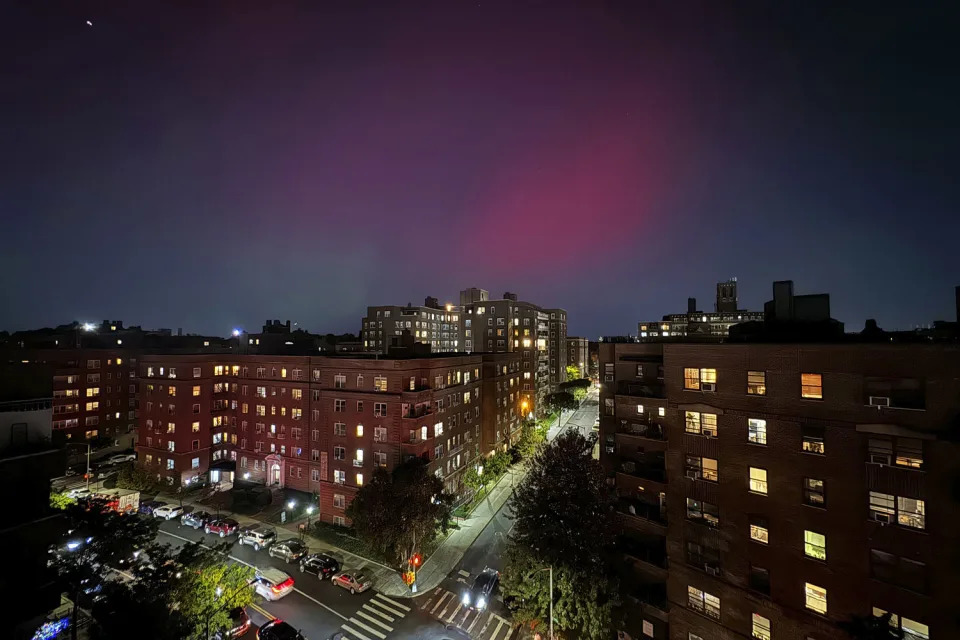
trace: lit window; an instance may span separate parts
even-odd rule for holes
[[[765,469],[750,467],[749,472],[749,485],[750,491],[757,493],[766,495],[768,493],[767,472]]]
[[[802,429],[802,451],[821,455],[825,455],[825,430],[821,427],[814,427],[804,426]]]
[[[659,407],[658,410],[658,414],[660,417],[664,417],[665,415],[665,408],[663,407]]]
[[[765,544],[769,544],[769,525],[767,520],[759,516],[749,516],[750,536],[752,540]]]
[[[287,370],[284,366],[284,368],[281,368],[281,378],[286,378],[287,376]]]
[[[356,476],[356,482],[357,486],[362,486],[364,478],[362,473],[357,473]]]
[[[387,391],[387,378],[382,376],[378,376],[374,378],[374,390],[383,392]]]
[[[191,463],[191,468],[194,469],[198,469],[200,466],[200,459],[198,458],[192,458]]]
[[[700,374],[701,390],[706,384],[715,385],[717,382],[717,373],[716,369],[708,368],[700,369]]]
[[[713,595],[705,592],[692,586],[688,586],[688,606],[692,609],[715,619],[720,619],[720,599]]]
[[[642,404],[638,404],[637,407],[637,413],[639,414],[643,414],[644,412],[644,407]]]
[[[885,523],[892,523],[896,515],[895,502],[894,496],[878,492],[869,491],[869,515],[870,519]]]
[[[767,439],[766,420],[758,419],[748,419],[748,441],[756,444],[767,445]]]
[[[765,376],[765,371],[747,371],[747,395],[766,395]]]
[[[922,441],[917,439],[901,438],[897,438],[896,443],[896,452],[895,465],[916,468],[922,468],[923,462]]]
[[[364,431],[363,426],[362,424],[358,424],[356,428],[356,434],[358,437],[362,437]]]
[[[898,511],[897,520],[900,525],[920,529],[925,529],[925,504],[923,500],[914,499],[902,497],[897,497],[897,509]]]
[[[823,588],[809,583],[805,583],[805,607],[811,610],[824,615],[827,613],[827,591]]]
[[[825,507],[825,489],[823,480],[810,478],[804,478],[803,484],[804,498],[805,503],[812,506],[821,507]]]
[[[811,374],[803,373],[801,376],[801,394],[802,398],[813,399],[822,399],[822,374]]]
[[[752,637],[761,640],[771,640],[771,635],[770,620],[767,618],[757,613],[752,613]]]
[[[355,461],[362,463],[364,459],[364,453],[363,449],[356,449]]]
[[[199,386],[193,386],[192,389],[192,395],[196,397],[201,395],[201,387]]]
[[[700,390],[700,370],[696,368],[684,368],[684,388],[690,390]]]
[[[804,549],[805,555],[824,561],[826,560],[826,548],[825,535],[816,533],[805,529],[804,534]]]
[[[716,437],[718,433],[717,426],[717,415],[697,412],[693,411],[685,411],[685,431],[689,433],[701,434]]]

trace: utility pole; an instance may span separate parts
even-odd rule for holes
[[[554,640],[553,629],[553,577],[552,564],[549,568],[549,589],[550,593],[549,622],[549,632],[550,640]]]

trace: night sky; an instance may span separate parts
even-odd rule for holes
[[[128,323],[226,335],[234,325],[257,331],[265,318],[291,319],[314,331],[357,331],[366,304],[421,304],[425,295],[456,301],[459,289],[474,286],[569,310],[569,333],[590,336],[636,332],[636,322],[684,310],[689,295],[711,310],[716,281],[738,276],[741,307],[761,309],[775,279],[794,279],[797,293],[831,293],[833,315],[858,331],[868,316],[890,329],[954,318],[953,286],[960,283],[960,121],[956,3],[898,3],[907,9],[886,12],[879,3],[783,2],[486,2],[394,0],[390,2],[54,2],[23,0],[0,7],[0,217],[0,328],[19,329],[79,320],[123,319]]]

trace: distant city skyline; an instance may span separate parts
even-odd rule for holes
[[[870,317],[886,328],[906,328],[954,316],[953,291],[960,273],[957,159],[960,101],[951,64],[957,7],[830,7],[784,2],[756,8],[725,3],[467,3],[259,4],[245,8],[28,2],[9,7],[0,44],[5,72],[0,183],[3,229],[0,257],[0,328],[13,329],[105,317],[222,335],[238,324],[258,327],[265,318],[291,318],[313,331],[357,331],[364,306],[452,296],[463,286],[515,291],[524,299],[568,309],[572,335],[627,333],[637,320],[684,310],[687,296],[709,299],[716,281],[739,276],[743,305],[757,309],[769,296],[771,280],[793,279],[799,292],[830,292],[834,316],[856,331]]]

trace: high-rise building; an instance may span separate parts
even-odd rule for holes
[[[954,433],[960,409],[960,348],[955,341],[939,343],[899,334],[842,334],[842,325],[823,319],[824,299],[795,300],[791,288],[777,282],[767,324],[722,343],[601,341],[601,461],[617,494],[620,521],[628,634],[662,639],[779,638],[831,640],[849,637],[837,625],[854,617],[892,613],[891,624],[911,640],[960,637],[960,623],[952,612],[960,578],[951,550],[960,544],[960,504],[953,490],[960,477],[960,448]]]
[[[391,339],[402,335],[404,331],[408,331],[416,341],[430,344],[435,353],[463,351],[460,341],[460,309],[451,304],[440,305],[435,298],[427,298],[425,306],[400,306],[392,305],[368,307],[367,314],[362,320],[360,339],[366,352],[385,352],[390,345]]]
[[[448,491],[459,493],[464,470],[513,437],[521,411],[519,354],[424,354],[408,347],[400,355],[332,356],[211,355],[144,355],[138,364],[141,384],[138,459],[174,484],[203,476],[213,481],[238,478],[319,494],[320,518],[327,522],[346,524],[345,510],[358,489],[381,467],[389,470],[412,455],[430,461],[430,470],[442,478]],[[483,391],[490,394],[496,412],[485,414]]]
[[[745,322],[763,321],[765,312],[751,311],[738,309],[737,283],[736,278],[717,284],[716,299],[714,311],[710,312],[698,310],[696,298],[688,298],[688,308],[686,313],[664,315],[660,321],[642,321],[638,323],[638,340],[643,341],[659,341],[664,338],[683,339],[689,337],[704,337],[721,338],[729,335],[730,327]]]
[[[557,385],[566,381],[567,349],[567,328],[566,311],[562,309],[544,309],[545,313],[549,314],[549,332],[548,355],[551,388],[556,389]]]
[[[576,366],[579,372],[579,377],[585,378],[589,377],[590,367],[589,341],[585,338],[577,337],[568,337],[566,341],[567,349],[566,364]]]

